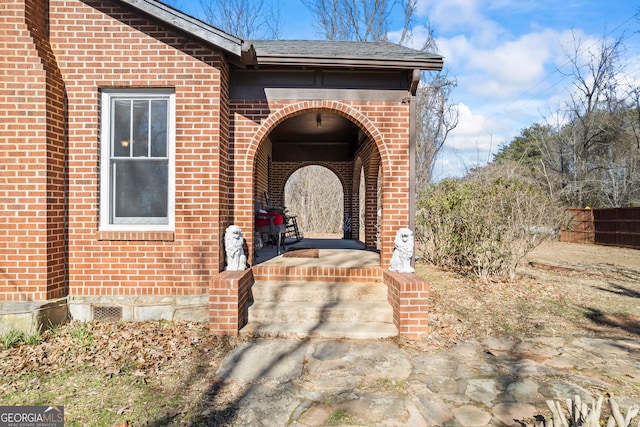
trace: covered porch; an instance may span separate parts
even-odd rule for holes
[[[374,250],[367,250],[362,242],[356,240],[336,238],[305,238],[297,242],[293,239],[286,238],[284,247],[278,251],[277,246],[268,244],[260,250],[255,252],[254,266],[295,265],[299,264],[332,266],[345,265],[362,267],[367,266],[380,266],[380,260],[379,253]],[[299,251],[308,249],[317,249],[319,253],[319,258],[310,258],[306,256],[293,256],[292,252]]]
[[[358,335],[361,326],[380,337],[396,336],[419,337],[427,333],[428,284],[415,275],[389,272],[396,232],[402,228],[413,228],[415,153],[415,97],[421,70],[440,70],[442,65],[441,57],[386,43],[321,42],[315,41],[248,41],[242,57],[250,61],[239,67],[230,67],[229,103],[230,167],[227,220],[241,229],[246,240],[247,271],[223,271],[224,261],[221,256],[221,273],[213,278],[210,289],[210,324],[213,331],[231,334],[244,333],[268,335],[287,334],[273,325],[286,324],[285,330],[303,337],[321,333]],[[266,213],[280,212],[285,224],[287,215],[301,217],[301,212],[288,210],[286,183],[295,172],[308,166],[324,167],[334,174],[339,183],[329,186],[342,195],[342,203],[335,203],[342,219],[344,239],[303,239],[300,243],[288,245],[289,255],[280,255],[274,246],[261,247],[263,226],[256,221]],[[279,236],[282,232],[275,220],[269,226],[269,234]],[[316,250],[316,254],[295,254],[302,248]],[[304,234],[312,230],[298,220]]]
[[[319,166],[330,170],[340,182],[335,189],[343,195],[341,206],[342,222],[350,225],[345,234],[364,243],[365,249],[379,249],[381,266],[386,267],[390,263],[395,233],[400,228],[413,226],[414,197],[413,178],[415,170],[415,95],[420,77],[420,70],[441,70],[442,57],[385,42],[367,43],[316,41],[248,41],[243,56],[248,61],[241,67],[231,67],[229,88],[231,157],[234,175],[231,180],[230,221],[241,228],[247,240],[250,263],[254,260],[254,233],[256,229],[256,213],[265,206],[264,194],[268,194],[272,206],[286,207],[285,185],[292,174],[307,166]]]

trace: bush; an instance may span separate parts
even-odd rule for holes
[[[487,280],[493,276],[507,276],[513,280],[518,265],[523,257],[558,229],[562,216],[562,210],[541,189],[519,177],[491,177],[483,173],[467,180],[448,179],[430,187],[419,197],[417,205],[416,232],[417,251],[427,260],[439,266],[468,270],[483,280]]]

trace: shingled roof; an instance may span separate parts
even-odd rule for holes
[[[265,40],[245,41],[156,0],[117,0],[135,9],[210,45],[216,46],[233,57],[240,58],[243,65],[258,67],[292,66],[346,68],[385,69],[399,69],[442,70],[443,60],[441,56],[412,49],[388,42],[367,42],[308,40]]]
[[[411,69],[434,70],[442,70],[443,60],[442,56],[416,50],[388,42],[365,42],[343,41],[309,40],[276,40],[270,41],[261,40],[243,42],[243,50],[253,50],[253,62],[248,64],[261,66],[270,65],[311,66],[361,68]]]
[[[225,52],[233,55],[237,57],[241,57],[242,40],[217,28],[184,13],[159,1],[153,0],[117,0],[122,3],[147,15],[165,24],[180,30],[186,34],[206,43],[217,47]]]

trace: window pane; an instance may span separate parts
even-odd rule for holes
[[[174,227],[175,165],[172,156],[174,148],[174,130],[175,113],[172,108],[174,104],[175,94],[168,89],[138,90],[132,88],[120,91],[108,90],[102,91],[103,109],[102,137],[100,165],[101,172],[100,195],[100,228],[115,230],[165,230]]]
[[[151,103],[151,157],[167,157],[167,114],[168,104],[167,100],[153,100]]]
[[[113,160],[112,173],[116,175],[112,181],[114,186],[113,193],[113,201],[115,205],[115,218],[130,217],[163,218],[168,216],[168,160],[136,160]]]
[[[133,157],[148,157],[148,135],[149,117],[148,113],[149,105],[149,101],[145,100],[137,100],[133,102],[133,121],[132,125],[133,131]]]
[[[112,155],[116,157],[130,157],[130,132],[131,128],[130,124],[131,110],[131,102],[128,100],[115,100],[113,104],[113,114],[112,151]]]

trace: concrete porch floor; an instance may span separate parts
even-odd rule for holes
[[[295,243],[295,240],[287,239],[284,250],[281,249],[281,254],[277,255],[277,248],[269,245],[259,250],[255,259],[254,265],[269,266],[329,266],[349,268],[364,268],[380,266],[380,257],[377,251],[366,250],[363,243],[355,240],[339,239],[305,238],[299,242]],[[305,258],[283,257],[283,253],[288,250],[306,249],[309,248],[319,250],[319,258]]]

